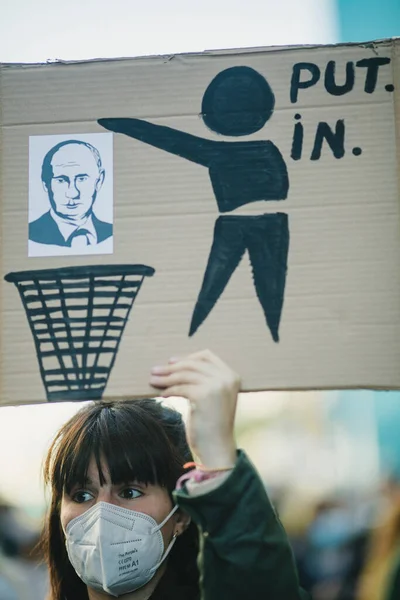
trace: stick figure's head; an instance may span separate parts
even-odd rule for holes
[[[202,104],[202,116],[205,123],[210,129],[222,135],[237,136],[249,135],[261,129],[271,116],[274,110],[275,98],[273,92],[266,79],[259,73],[250,67],[242,66],[236,66],[220,72],[211,82],[204,94]]]

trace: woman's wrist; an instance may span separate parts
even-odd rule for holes
[[[179,490],[187,483],[199,485],[212,480],[224,481],[229,474],[234,469],[236,460],[236,448],[234,452],[235,459],[229,454],[220,454],[207,461],[186,463],[184,467],[188,471],[178,479],[175,489]]]
[[[196,457],[196,463],[202,466],[204,470],[210,471],[217,470],[228,470],[234,468],[236,462],[237,450],[235,444],[233,443],[226,447],[218,448],[210,444],[207,448],[195,451]]]

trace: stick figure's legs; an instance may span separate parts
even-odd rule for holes
[[[279,341],[279,326],[283,304],[286,278],[289,241],[288,216],[284,213],[277,213],[258,216],[222,216],[217,219],[214,231],[214,238],[203,282],[193,314],[190,329],[189,336],[193,335],[209,314],[224,290],[231,276],[237,267],[247,248],[253,272],[253,278],[256,292],[264,313],[266,321],[275,342]]]
[[[284,299],[289,241],[288,215],[284,213],[262,215],[258,217],[249,217],[255,220],[244,228],[245,243],[248,250],[253,272],[253,278],[256,292],[263,310],[268,327],[275,342],[279,342],[279,327]]]
[[[233,217],[227,216],[222,216],[217,219],[215,223],[213,242],[200,293],[194,310],[190,327],[189,336],[192,336],[207,317],[224,290],[232,274],[235,270],[243,256],[246,249],[244,243],[243,235],[238,227],[239,223]]]

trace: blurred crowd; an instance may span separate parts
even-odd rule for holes
[[[377,493],[362,497],[333,497],[320,501],[310,510],[310,506],[302,513],[306,518],[299,518],[301,507],[297,507],[297,515],[290,514],[290,508],[296,504],[296,498],[290,498],[290,492],[273,493],[275,504],[290,537],[303,587],[311,592],[313,600],[383,600],[400,597],[400,580],[400,575],[396,584],[396,569],[400,573],[400,481],[385,482]],[[41,560],[39,541],[40,535],[39,527],[32,525],[18,509],[5,502],[0,502],[0,600],[45,600],[48,583],[46,569]]]
[[[40,532],[38,525],[31,522],[24,513],[7,502],[0,500],[0,600],[44,600],[47,594],[48,584],[46,567],[42,563],[39,545]]]
[[[311,593],[313,600],[394,600],[400,597],[400,481],[392,480],[384,483],[378,493],[357,497],[332,497],[319,502],[314,506],[311,517],[299,528],[293,527],[293,519],[289,517],[291,525],[285,524],[285,512],[281,516],[290,536],[302,586]]]

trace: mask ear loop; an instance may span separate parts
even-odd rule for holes
[[[152,568],[151,571],[154,572],[156,571],[167,557],[172,549],[175,543],[178,534],[179,533],[175,532],[166,550],[159,563]],[[166,517],[160,524],[153,528],[152,533],[159,531],[178,509],[178,505],[175,505],[168,515]]]
[[[175,532],[163,556],[158,564],[151,569],[152,572],[155,572],[161,565],[168,556],[172,549],[178,536],[178,532]]]
[[[167,522],[178,509],[178,505],[175,505],[173,508],[163,521],[159,524],[154,527],[151,532],[152,534],[155,533],[161,529]]]

